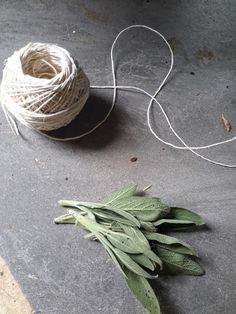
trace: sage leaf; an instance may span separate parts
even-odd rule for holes
[[[131,210],[133,211],[128,211],[138,219],[147,222],[153,222],[157,220],[158,219],[165,217],[168,213],[167,211],[159,210],[142,210],[144,211],[138,210]]]
[[[167,250],[182,254],[186,255],[197,256],[197,255],[193,249],[190,249],[184,246],[177,244],[168,245],[162,244],[161,243],[157,245],[164,248]]]
[[[159,265],[160,269],[164,268],[163,267],[163,264],[161,259],[160,258],[156,253],[151,250],[149,250],[145,252],[145,255],[153,261]]]
[[[92,232],[93,233],[98,232],[106,234],[111,233],[116,233],[108,228],[110,227],[108,227],[104,226],[89,218],[84,216],[79,213],[72,210],[68,210],[68,212],[72,214],[75,218],[76,222],[77,225],[78,223],[81,225]]]
[[[153,263],[148,257],[143,254],[130,254],[130,256],[134,261],[140,265],[141,265],[151,270],[152,271],[154,271],[155,267]]]
[[[142,229],[152,232],[156,232],[156,227],[152,224],[154,223],[148,222],[140,221],[141,227]]]
[[[139,220],[136,219],[138,218],[136,218],[131,214],[130,213],[125,211],[121,209],[111,208],[107,208],[107,210],[109,210],[120,215],[121,216],[122,216],[128,220],[129,220],[134,223],[137,227],[140,227],[141,226]]]
[[[204,223],[204,219],[203,221],[202,217],[195,213],[191,211],[184,208],[172,207],[170,210],[169,216],[171,219],[180,220],[184,220],[191,221],[196,225],[203,225]]]
[[[135,223],[129,220],[124,218],[118,214],[114,213],[110,211],[106,211],[99,209],[94,209],[93,212],[98,218],[104,221],[115,221],[125,225],[134,226],[136,227],[137,225],[136,221]]]
[[[106,250],[108,254],[111,258],[114,263],[124,276],[126,277],[126,275],[121,266],[119,262],[116,257],[116,256],[113,252],[113,248],[103,235],[94,233],[98,240],[99,240]]]
[[[106,236],[109,241],[115,247],[123,251],[123,252],[137,254],[142,253],[142,251],[139,247],[139,245],[134,242],[130,237],[124,234],[114,233],[112,234],[107,234],[107,236]]]
[[[106,205],[111,204],[117,200],[121,198],[123,198],[131,196],[134,194],[137,188],[137,185],[133,184],[130,184],[126,186],[116,191],[115,191],[103,201]]]
[[[178,244],[185,247],[191,252],[192,252],[192,255],[195,255],[193,248],[190,245],[183,241],[177,239],[177,238],[169,236],[164,234],[158,233],[144,232],[144,234],[148,240],[156,241],[165,244],[170,245],[174,244]]]
[[[191,226],[204,224],[203,219],[197,214],[187,209],[175,207],[170,208],[161,201],[160,198],[134,195],[138,185],[130,184],[114,192],[101,203],[66,200],[59,201],[60,206],[68,207],[68,214],[58,217],[53,221],[56,223],[74,223],[90,232],[84,238],[89,238],[100,242],[116,266],[125,277],[128,285],[136,297],[149,312],[151,314],[160,314],[160,308],[156,296],[147,279],[152,279],[158,276],[157,274],[163,268],[172,273],[180,273],[190,275],[200,275],[204,274],[204,269],[192,258],[196,255],[193,249],[189,244],[174,237],[161,233],[162,227],[174,229],[182,229]]]
[[[75,224],[75,219],[72,215],[68,214],[66,214],[61,216],[60,216],[54,219],[54,223],[59,224],[59,223],[62,224]]]
[[[160,308],[158,300],[154,292],[147,279],[132,272],[127,269],[125,269],[126,277],[127,275],[126,281],[130,289],[136,297],[137,299],[143,306],[145,308],[149,311],[150,314],[160,314]]]
[[[121,262],[125,266],[133,272],[139,275],[150,279],[154,278],[154,276],[153,276],[148,273],[133,260],[129,255],[122,251],[116,248],[113,249],[115,250],[113,250],[117,257]]]
[[[140,196],[131,196],[124,198],[118,199],[110,204],[105,206],[105,208],[116,209],[121,209],[127,211],[140,211],[144,212],[146,210],[152,211],[150,210],[162,212],[165,214],[169,213],[170,209],[170,208],[161,202],[159,198],[155,198]]]
[[[137,245],[140,249],[143,253],[144,252],[151,249],[149,243],[147,239],[142,232],[137,228],[127,226],[123,225],[120,225],[122,229],[123,229],[125,233],[133,239],[133,242],[137,243]]]
[[[67,207],[77,207],[78,201],[70,200],[59,200],[58,203],[60,206]]]
[[[204,274],[204,271],[200,265],[189,257],[189,256],[170,251],[162,247],[158,246],[155,247],[155,252],[159,255],[167,269],[172,272],[175,273],[182,273],[182,274],[198,276]]]
[[[112,206],[107,207],[103,204],[94,203],[84,202],[79,202],[77,206],[85,206],[89,208],[96,209],[94,210],[98,209],[106,211],[104,212],[110,211],[114,212],[114,213],[119,215],[134,223],[136,226],[140,227],[140,223],[133,215],[128,212],[125,211],[121,209],[117,209],[116,207]]]
[[[183,226],[189,225],[193,225],[195,224],[191,221],[184,220],[168,219],[160,219],[153,223],[153,225],[157,227],[158,226],[160,226],[164,224],[171,225],[179,225],[180,227]]]

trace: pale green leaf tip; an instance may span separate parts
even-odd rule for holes
[[[56,224],[61,223],[62,222],[61,217],[58,217],[56,218],[52,221]]]
[[[206,222],[202,219],[204,218],[200,218],[198,225],[204,225],[205,223]]]

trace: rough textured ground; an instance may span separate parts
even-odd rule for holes
[[[0,256],[0,314],[32,314],[33,312],[28,302],[22,292],[18,284],[13,277],[3,259]]]
[[[0,114],[0,204],[0,254],[5,259],[36,313],[51,314],[111,314],[142,314],[143,310],[132,296],[119,272],[98,244],[83,239],[83,231],[69,226],[57,226],[52,223],[54,217],[64,212],[55,202],[62,198],[79,198],[85,200],[99,200],[109,191],[128,182],[136,182],[142,187],[153,184],[150,194],[160,196],[170,204],[187,207],[201,214],[208,223],[210,230],[178,235],[197,248],[207,274],[202,278],[179,277],[160,278],[156,287],[164,314],[234,314],[236,309],[235,234],[236,208],[236,170],[217,167],[197,159],[189,153],[168,148],[158,142],[147,129],[145,113],[148,101],[143,95],[119,92],[116,108],[108,122],[91,136],[77,142],[69,143],[53,142],[21,126],[25,140],[12,134],[3,114]],[[234,0],[219,1],[162,1],[116,0],[91,1],[71,0],[55,1],[13,0],[0,2],[0,64],[3,69],[5,58],[30,41],[43,41],[56,43],[70,50],[83,67],[92,84],[111,84],[109,49],[116,34],[123,28],[134,23],[146,24],[159,30],[168,38],[174,50],[176,64],[171,78],[158,97],[169,114],[174,126],[187,142],[196,145],[213,143],[236,135],[235,76],[236,63],[235,18],[236,4]],[[118,84],[130,84],[142,87],[152,92],[166,73],[169,59],[167,48],[159,39],[145,31],[138,30],[125,34],[118,43],[116,53]],[[64,136],[81,132],[102,117],[110,105],[111,91],[93,91],[84,112],[70,127],[60,133]],[[225,162],[236,162],[235,142],[203,153],[206,155]],[[156,108],[153,115],[158,132],[166,139],[175,142],[159,110]],[[223,111],[232,123],[232,132],[227,135],[219,118]],[[138,157],[136,162],[130,162],[130,157]]]

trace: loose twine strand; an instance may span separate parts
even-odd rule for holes
[[[160,103],[156,98],[162,88],[171,74],[174,64],[174,57],[172,49],[166,38],[161,33],[154,29],[145,25],[131,25],[118,33],[111,47],[110,56],[113,81],[113,85],[95,86],[90,86],[91,89],[113,89],[113,97],[111,106],[107,114],[101,121],[88,131],[78,136],[66,138],[57,138],[41,132],[36,127],[36,131],[53,140],[66,141],[79,139],[86,136],[94,131],[106,121],[110,115],[115,105],[117,93],[117,89],[134,91],[142,93],[150,98],[146,114],[147,118],[147,122],[150,132],[161,142],[173,148],[183,150],[188,150],[198,157],[213,164],[229,168],[236,168],[236,164],[229,164],[213,160],[204,156],[195,150],[200,150],[207,149],[225,144],[235,140],[236,136],[226,140],[203,146],[189,146],[174,129],[166,112]],[[170,54],[170,66],[166,75],[154,94],[151,94],[144,90],[138,87],[126,85],[117,85],[116,73],[115,72],[114,59],[113,55],[115,46],[120,36],[125,32],[134,28],[143,28],[155,33],[163,39],[169,50]],[[152,107],[155,102],[158,105],[170,129],[175,136],[184,146],[180,146],[176,145],[161,138],[153,129],[150,116]],[[14,120],[11,116],[8,111],[20,121],[27,126],[20,118],[9,110],[8,102],[2,102],[2,90],[1,88],[1,99],[3,110],[10,125],[14,125],[13,129],[18,132],[17,126]],[[89,84],[83,76],[83,88],[84,102],[79,103],[82,108],[87,99],[88,95],[88,90],[86,93],[86,88],[89,89]],[[64,111],[68,113],[70,109],[69,105]],[[53,88],[54,93],[58,91]]]

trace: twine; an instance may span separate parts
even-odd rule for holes
[[[67,125],[79,114],[85,103],[89,94],[89,81],[83,71],[77,64],[66,50],[56,45],[39,43],[30,43],[13,54],[7,61],[3,72],[3,76],[0,90],[1,94],[1,104],[7,118],[14,130],[18,133],[18,128],[13,118],[19,121],[26,126],[35,130],[46,131],[54,130]]]
[[[81,110],[87,99],[89,93],[89,82],[85,74],[76,64],[68,52],[59,46],[36,43],[28,45],[12,55],[8,60],[6,66],[3,72],[3,79],[0,91],[1,101],[2,107],[10,124],[18,134],[18,128],[13,117],[27,126],[37,130],[52,130],[66,125],[71,122],[74,118]],[[202,146],[193,146],[186,143],[173,127],[169,117],[160,103],[156,98],[171,74],[174,64],[174,58],[172,48],[164,36],[156,30],[145,25],[132,25],[119,32],[112,44],[110,55],[113,81],[113,85],[109,86],[90,86],[93,89],[113,89],[113,97],[111,106],[108,112],[102,120],[95,126],[81,135],[67,138],[56,138],[44,133],[41,133],[50,139],[62,141],[68,141],[81,138],[91,133],[104,123],[110,115],[115,105],[117,89],[134,91],[142,93],[150,98],[150,100],[147,110],[147,122],[150,132],[161,142],[173,148],[183,150],[188,150],[196,156],[206,161],[216,165],[231,168],[236,168],[236,164],[228,164],[208,158],[196,151],[211,148],[229,143],[236,140],[236,136],[226,140]],[[159,86],[152,95],[143,89],[130,85],[121,86],[117,85],[113,55],[115,46],[120,36],[125,32],[134,28],[142,28],[150,31],[160,36],[167,46],[170,53],[170,65],[166,75]],[[151,124],[150,116],[152,107],[154,103],[158,105],[167,123],[170,130],[174,135],[182,144],[182,146],[174,144],[163,139],[156,132]]]

